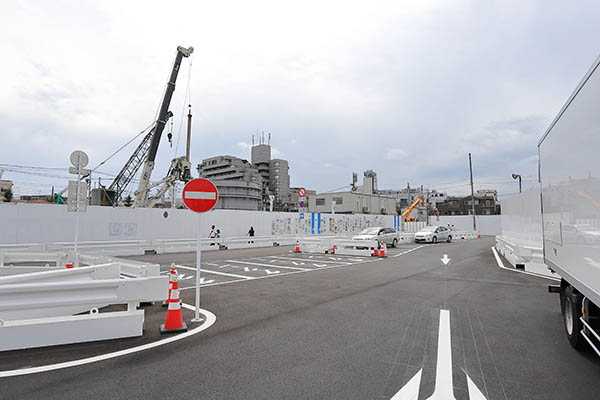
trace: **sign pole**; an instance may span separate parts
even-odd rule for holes
[[[196,285],[195,292],[196,298],[195,311],[195,315],[191,322],[201,322],[202,320],[200,317],[200,286],[201,278],[200,280],[201,268],[201,213],[197,213],[197,234],[196,269]]]
[[[74,251],[76,255],[78,249],[79,227],[79,216],[80,212],[79,211],[80,195],[79,184],[81,177],[81,171],[80,164],[81,166],[80,154],[77,154],[77,180],[76,203],[76,217],[75,236]],[[71,194],[69,192],[69,197]],[[78,257],[75,255],[76,259]]]

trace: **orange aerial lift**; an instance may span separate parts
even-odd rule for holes
[[[404,219],[405,222],[412,222],[416,221],[416,219],[411,217],[409,217],[414,208],[416,208],[420,202],[424,200],[424,196],[421,195],[401,214]]]

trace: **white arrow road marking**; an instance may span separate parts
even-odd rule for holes
[[[434,393],[426,400],[456,400],[453,391],[452,368],[451,342],[450,319],[450,311],[441,309],[440,314],[438,342],[436,376]],[[391,400],[416,400],[418,397],[422,370],[421,368],[409,381],[403,388],[393,396]],[[484,396],[465,372],[467,378],[469,397],[470,400],[487,400]]]
[[[444,264],[445,265],[446,265],[452,260],[448,258],[447,254],[444,254],[443,258],[441,258],[441,260]]]
[[[453,392],[452,371],[451,341],[450,328],[450,315],[448,310],[440,310],[440,313],[437,362],[435,387],[433,395],[427,400],[443,400],[441,399],[455,400]]]
[[[189,191],[184,191],[184,197],[187,199],[211,200],[215,200],[216,198],[216,194],[215,192],[211,192]]]
[[[482,393],[477,387],[468,375],[466,374],[468,386],[469,399],[472,400],[486,400],[485,396]]]
[[[302,262],[298,262],[292,261],[292,264],[297,266],[299,265],[303,265],[306,263]]]
[[[327,264],[323,264],[313,263],[313,265],[319,268],[325,267],[329,266]]]
[[[269,269],[265,269],[265,272],[269,275],[274,274],[278,274],[281,272],[279,271],[270,271]]]
[[[185,274],[180,274],[178,279],[181,280],[188,280],[193,278],[195,276],[193,275],[189,275],[189,276]]]
[[[258,268],[254,268],[250,269],[249,267],[244,267],[244,270],[245,272],[256,271],[258,270]]]
[[[206,280],[206,279],[202,277],[201,276],[199,284],[200,283],[201,284],[209,284],[215,282],[215,280]]]
[[[417,372],[417,373],[404,387],[391,398],[391,400],[418,400],[419,392],[420,380],[421,382],[422,369]]]

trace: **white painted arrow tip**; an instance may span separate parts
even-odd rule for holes
[[[405,386],[400,389],[400,391],[395,394],[390,400],[417,400],[419,395],[420,384],[421,380],[422,370],[421,368],[410,380]]]
[[[482,393],[477,387],[470,377],[466,375],[467,379],[469,398],[471,400],[486,400],[485,396]]]

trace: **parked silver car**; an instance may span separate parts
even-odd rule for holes
[[[355,240],[377,240],[380,244],[383,243],[392,247],[396,247],[398,242],[398,234],[393,228],[376,227],[367,228],[362,231],[357,235],[352,238]]]
[[[452,231],[443,226],[428,226],[415,233],[415,242],[438,243],[436,242],[444,241],[451,242],[452,238]]]

